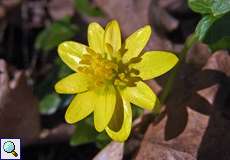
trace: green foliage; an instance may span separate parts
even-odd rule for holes
[[[89,143],[96,142],[96,144],[98,148],[102,148],[110,142],[111,140],[105,132],[99,133],[95,130],[93,126],[93,122],[92,115],[90,117],[79,122],[75,125],[75,132],[70,141],[70,145],[75,146],[81,145]]]
[[[90,124],[86,123],[85,119],[84,121],[81,121],[77,123],[75,128],[75,132],[70,141],[70,143],[73,147],[74,146],[90,143],[95,141],[98,133],[96,131]]]
[[[213,51],[220,49],[229,49],[230,47],[230,32],[228,28],[230,24],[230,1],[228,0],[188,0],[189,7],[195,12],[202,14],[202,18],[198,24],[195,31],[196,36],[198,40],[203,42],[209,45],[209,48]]]
[[[78,27],[75,25],[71,23],[71,21],[70,17],[65,17],[63,19],[53,23],[39,34],[37,38],[36,37],[35,48],[37,49],[44,50],[42,51],[47,52],[58,46],[58,44],[59,44],[64,41],[74,37],[76,34],[78,30]]]
[[[54,113],[58,108],[59,105],[61,101],[61,99],[57,94],[53,93],[51,94],[49,94],[44,97],[40,102],[39,107],[40,113],[49,115]]]
[[[206,35],[203,40],[203,42],[207,43],[213,51],[220,49],[227,48],[225,49],[230,49],[230,28],[229,30],[230,22],[230,12],[229,12],[223,16],[219,18],[211,25],[206,33]]]
[[[215,22],[216,18],[210,15],[207,15],[203,17],[198,24],[196,28],[196,32],[195,30],[196,35],[200,41],[202,41],[204,37],[205,37],[207,32],[211,25]]]
[[[98,133],[96,140],[96,146],[101,149],[105,147],[105,146],[111,142],[111,138],[109,137],[105,131],[104,131],[100,133]]]
[[[213,6],[212,7],[212,11],[214,16],[217,16],[225,14],[230,11],[230,1],[228,0],[214,0]]]
[[[57,79],[56,77],[57,81],[58,80],[63,78],[71,74],[72,73],[74,72],[67,66],[67,65],[62,62],[60,58],[59,58],[55,60],[55,64],[58,69]]]
[[[212,8],[211,10],[212,2],[214,0],[188,0],[189,7],[195,12],[202,14],[208,14],[212,13]]]
[[[70,95],[60,96],[55,93],[54,92],[54,86],[57,81],[68,75],[72,73],[73,71],[66,66],[60,59],[56,59],[54,63],[54,69],[47,75],[46,79],[41,82],[39,82],[35,89],[37,96],[40,97],[40,103],[39,107],[40,111],[41,114],[45,114],[49,115],[55,113],[58,108],[62,106],[61,104],[63,104],[64,107],[67,100],[68,103],[69,101]]]
[[[230,11],[230,1],[228,0],[188,0],[189,7],[195,12],[202,14],[210,14],[214,16],[219,16],[224,14]]]
[[[89,1],[90,0],[75,0],[75,7],[77,11],[84,15],[93,16],[102,16],[104,15],[100,9],[92,5]]]
[[[40,99],[45,98],[43,97],[47,95],[47,93],[51,93],[54,92],[54,86],[57,81],[74,72],[59,59],[56,59],[54,62],[54,64],[52,70],[47,75],[43,81],[39,82],[38,83],[35,87],[35,92]]]
[[[40,81],[36,82],[35,88],[35,92],[36,94],[39,98],[40,99],[44,98],[46,95],[52,93],[54,91],[54,87],[55,81],[57,81],[58,68],[55,66],[54,65],[52,72],[51,70],[49,74],[47,74],[47,76],[42,80],[44,81]]]
[[[142,114],[143,114],[143,109],[137,106],[132,104],[132,114],[134,119],[138,117]]]

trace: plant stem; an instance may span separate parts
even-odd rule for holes
[[[174,81],[180,68],[180,67],[184,60],[188,52],[191,48],[197,41],[198,40],[196,36],[194,35],[196,34],[192,34],[191,36],[186,39],[184,46],[182,50],[179,55],[179,61],[177,65],[176,65],[169,78],[163,90],[163,92],[160,97],[160,104],[159,108],[160,107],[164,104],[165,104],[166,101],[171,92],[171,91],[173,88]]]

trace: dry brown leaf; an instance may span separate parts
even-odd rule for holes
[[[190,154],[185,152],[179,151],[169,147],[163,145],[157,144],[153,144],[147,143],[145,147],[145,149],[141,150],[142,153],[137,155],[136,160],[194,160],[197,158],[195,158]]]
[[[122,32],[125,36],[129,35],[133,32],[137,30],[138,28],[142,27],[147,24],[151,24],[149,14],[150,10],[151,0],[138,1],[134,0],[115,0],[117,1],[111,0],[94,0],[99,7],[108,15],[110,19],[117,19],[119,22],[121,26]],[[153,28],[153,33],[148,44],[146,48],[146,50],[160,50],[158,49],[170,50],[173,48],[172,43],[167,40],[159,37]]]
[[[122,160],[123,158],[124,147],[124,143],[112,142],[109,144],[96,155],[93,160]]]
[[[198,154],[198,159],[203,159],[208,160],[219,159],[228,160],[230,155],[229,153],[230,135],[229,136],[230,128],[229,124],[230,116],[230,108],[229,110],[230,103],[229,99],[230,99],[230,57],[228,52],[222,51],[218,51],[211,56],[204,68],[216,72],[220,74],[215,76],[218,81],[219,85],[218,91],[215,96],[214,104],[214,108],[210,118],[208,126],[201,143]]]
[[[23,144],[27,144],[32,142],[37,139],[40,131],[40,121],[38,107],[38,102],[36,98],[33,94],[31,88],[28,86],[25,74],[21,71],[14,71],[12,77],[14,78],[10,80],[6,62],[4,60],[0,60],[0,118],[0,137],[13,138],[21,138]]]
[[[229,125],[230,113],[229,105],[230,89],[229,79],[230,67],[230,57],[228,53],[223,51],[219,51],[211,56],[208,60],[202,71],[200,71],[192,75],[186,77],[193,82],[187,82],[179,81],[181,88],[176,87],[176,94],[172,94],[169,101],[167,102],[166,117],[158,124],[150,125],[146,133],[137,156],[137,158],[147,159],[152,156],[158,155],[158,151],[145,152],[146,146],[153,147],[157,144],[181,152],[185,152],[189,154],[194,158],[198,157],[200,159],[226,159],[229,155],[229,150],[228,150],[230,139],[229,133],[230,129]],[[187,121],[186,124],[181,121]],[[170,159],[169,157],[164,160]],[[210,117],[206,116],[210,114]],[[170,139],[168,141],[164,139]],[[188,112],[188,117],[186,116]]]

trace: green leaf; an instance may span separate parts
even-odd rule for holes
[[[222,49],[230,49],[230,36],[226,37],[224,37],[216,42],[217,43],[210,44],[209,47],[210,47],[212,51],[216,51]]]
[[[94,128],[84,120],[85,121],[81,121],[76,124],[75,132],[70,141],[70,145],[74,146],[90,143],[96,141],[96,138],[98,134]]]
[[[96,146],[101,149],[105,147],[105,146],[111,142],[111,138],[107,135],[105,131],[104,131],[100,133],[99,133],[97,137],[96,138]]]
[[[191,9],[195,12],[202,14],[208,14],[212,13],[212,9],[211,9],[213,2],[213,0],[188,0],[188,4]]]
[[[202,41],[211,25],[214,23],[217,18],[210,15],[207,15],[203,17],[199,22],[196,28],[195,33],[198,38],[198,40]]]
[[[224,14],[230,11],[230,1],[228,0],[188,0],[188,4],[191,9],[195,12],[202,14],[209,14],[215,16],[219,16]]]
[[[82,14],[90,16],[104,16],[104,15],[100,9],[92,5],[89,1],[90,0],[75,0],[75,6],[76,10]]]
[[[229,30],[230,22],[230,12],[228,12],[228,13],[216,20],[209,28],[204,38],[203,37],[203,42],[208,44],[210,48],[214,51],[220,49],[230,49],[230,28]]]
[[[70,17],[66,17],[62,19],[56,22],[55,22],[49,26],[38,35],[35,42],[35,47],[36,49],[40,49],[46,52],[47,52],[52,49],[53,49],[59,45],[62,42],[66,40],[70,39],[76,35],[78,28],[76,25],[72,24],[71,25]]]
[[[214,16],[217,16],[222,15],[230,11],[230,0],[214,0],[214,2],[212,6],[212,12]]]
[[[89,143],[95,142],[98,148],[102,148],[106,146],[110,141],[111,143],[111,138],[107,135],[105,131],[98,133],[95,129],[93,123],[93,117],[91,114],[90,116],[83,120],[79,122],[75,125],[75,131],[73,135],[70,140],[70,145],[75,146],[76,146]]]
[[[57,94],[53,93],[54,94],[50,94],[44,97],[40,102],[39,107],[40,113],[49,115],[54,113],[57,109],[61,101],[61,99]]]
[[[133,104],[132,105],[132,111],[133,119],[134,119],[138,118],[142,113],[143,115],[144,110],[138,106],[137,106]]]
[[[57,65],[58,71],[57,79],[61,79],[73,73],[73,71],[64,63],[63,62],[60,58],[57,58],[55,61],[55,65]]]

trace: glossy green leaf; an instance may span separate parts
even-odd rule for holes
[[[212,7],[212,12],[214,16],[217,16],[222,15],[230,11],[230,1],[228,0],[212,0],[214,1]]]
[[[76,25],[72,24],[71,25],[70,17],[66,17],[63,19],[53,23],[40,33],[36,39],[35,43],[35,47],[36,49],[40,49],[46,52],[56,47],[62,42],[66,40],[68,40],[75,36],[78,30],[78,28]]]
[[[49,94],[43,98],[40,102],[39,107],[40,113],[48,115],[52,114],[57,110],[59,105],[61,101],[60,97],[57,94],[53,93],[54,94]]]
[[[208,16],[204,16],[199,22],[196,28],[195,33],[198,38],[198,40],[202,41],[205,36],[206,36],[207,32],[210,27],[215,21],[217,18],[210,15],[206,15]]]
[[[208,14],[212,13],[212,9],[210,8],[212,8],[213,0],[188,0],[188,4],[191,9],[195,12],[203,14]]]
[[[230,1],[228,0],[188,0],[188,4],[191,9],[195,12],[202,14],[207,14],[211,15],[216,16],[222,15],[230,11]]]
[[[210,48],[214,51],[220,49],[230,49],[230,28],[229,30],[230,22],[230,12],[228,12],[228,13],[216,20],[209,28],[204,38],[203,37],[203,42],[208,44]]]

